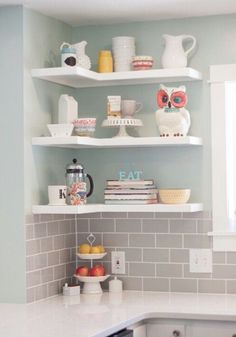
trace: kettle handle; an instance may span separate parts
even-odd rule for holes
[[[92,194],[94,189],[94,185],[92,177],[88,174],[85,175],[88,177],[90,184],[90,190],[89,191],[86,195],[86,197],[92,196],[90,195]]]
[[[196,44],[196,38],[194,36],[190,35],[185,35],[184,34],[183,39],[189,39],[193,40],[192,46],[188,49],[185,51],[185,54],[186,56],[195,48]]]

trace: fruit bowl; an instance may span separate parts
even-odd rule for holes
[[[85,260],[89,259],[93,260],[97,259],[101,259],[106,256],[107,253],[105,251],[104,253],[90,254],[85,254],[77,253],[76,255],[81,259],[85,259]]]
[[[78,279],[79,281],[84,283],[83,289],[82,292],[84,294],[99,294],[103,292],[101,287],[100,282],[102,282],[109,278],[110,276],[111,275],[97,276],[82,276],[74,274],[74,277]]]

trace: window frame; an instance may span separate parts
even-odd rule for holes
[[[227,168],[226,164],[227,160],[227,145],[226,130],[227,120],[223,117],[226,110],[226,95],[227,84],[231,82],[236,82],[236,64],[229,64],[225,65],[214,65],[210,66],[211,106],[211,130],[212,152],[212,208],[213,232],[207,234],[213,237],[213,251],[236,251],[236,229],[230,227],[230,223],[226,221],[228,212],[227,195],[228,195],[227,184]]]

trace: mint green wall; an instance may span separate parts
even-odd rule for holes
[[[0,169],[1,192],[0,197],[0,268],[1,272],[0,283],[0,302],[23,302],[25,299],[25,253],[24,230],[24,201],[22,195],[24,184],[24,167],[23,118],[23,60],[22,9],[19,7],[6,7],[0,9],[0,43],[2,48],[0,64],[0,96],[1,106],[0,141],[1,164]]]
[[[106,26],[99,26],[79,27],[73,30],[73,42],[88,40],[87,54],[91,57],[94,71],[96,68],[99,49],[111,49],[111,37],[122,35],[128,35],[136,37],[136,54],[152,55],[155,60],[155,67],[160,68],[160,60],[164,47],[162,36],[165,32],[172,35],[191,34],[197,38],[198,47],[196,52],[189,61],[189,66],[197,69],[203,73],[204,78],[203,82],[186,83],[189,100],[187,107],[191,115],[192,123],[190,134],[203,137],[204,144],[203,148],[179,149],[175,148],[161,149],[135,149],[113,150],[99,150],[81,151],[78,155],[80,159],[89,169],[89,173],[95,177],[96,192],[92,200],[102,201],[103,189],[106,178],[116,178],[119,170],[136,168],[143,171],[145,178],[154,177],[160,187],[190,187],[192,191],[191,201],[203,201],[206,209],[211,209],[211,179],[210,118],[209,85],[207,81],[209,77],[208,70],[210,64],[235,63],[236,57],[236,49],[235,45],[236,37],[236,15],[219,16],[152,22],[135,23]],[[144,122],[145,127],[139,129],[138,134],[145,136],[154,136],[158,134],[155,123],[154,112],[157,108],[156,101],[156,92],[160,84],[146,85],[85,89],[78,91],[79,109],[81,115],[98,116],[97,136],[101,137],[113,135],[116,131],[103,129],[100,125],[105,116],[107,95],[116,94],[129,99],[136,99],[144,104],[143,112],[138,115]]]
[[[25,242],[24,223],[26,214],[31,214],[32,204],[47,203],[47,184],[64,184],[64,168],[73,156],[72,151],[37,148],[32,148],[31,141],[33,136],[40,136],[47,133],[46,123],[57,122],[57,102],[61,93],[67,93],[74,94],[73,90],[41,81],[33,80],[30,73],[32,68],[45,67],[59,65],[59,48],[62,42],[71,40],[72,29],[66,24],[21,7],[2,7],[0,11],[0,39],[3,50],[0,63],[0,90],[1,106],[0,143],[2,160],[0,173],[2,190],[0,204],[0,224],[1,228],[0,243],[0,267],[1,271],[0,288],[0,302],[25,302],[26,295]]]
[[[25,184],[25,213],[30,215],[32,204],[48,203],[47,190],[47,186],[55,184],[65,184],[64,175],[65,165],[73,159],[72,151],[60,149],[50,149],[39,147],[32,147],[31,143],[32,137],[48,134],[46,124],[51,123],[57,123],[57,104],[60,94],[67,93],[73,95],[73,89],[68,88],[32,78],[31,73],[32,68],[60,66],[60,46],[63,41],[71,41],[72,30],[71,27],[59,21],[30,10],[24,8],[24,111],[24,130],[25,146],[24,150]]]

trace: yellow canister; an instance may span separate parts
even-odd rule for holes
[[[110,50],[101,50],[99,53],[98,68],[98,72],[101,73],[109,72],[113,72],[113,60],[112,55]]]

